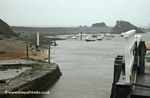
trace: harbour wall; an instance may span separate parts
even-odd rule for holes
[[[19,75],[13,78],[9,79],[6,80],[6,83],[1,83],[0,85],[1,85],[0,89],[1,95],[0,93],[0,98],[40,98],[44,95],[43,94],[39,94],[42,92],[47,92],[47,91],[59,78],[62,74],[57,64],[54,63],[52,64],[36,61],[38,62],[33,61],[35,62],[32,65],[32,69],[27,70]],[[19,94],[20,92],[24,92],[29,94],[23,94],[25,93]],[[32,91],[37,94],[35,94],[31,93]],[[11,94],[12,92],[16,94]],[[28,65],[30,65],[29,63]],[[37,93],[38,91],[39,93]]]

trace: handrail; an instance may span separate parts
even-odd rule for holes
[[[131,77],[133,65],[134,64],[135,52],[134,54],[135,50],[135,46],[136,48],[137,44],[138,46],[141,39],[141,35],[135,35],[136,31],[137,30],[132,30],[128,31],[124,33],[125,43],[125,79],[126,83],[131,83],[131,79],[132,75]]]

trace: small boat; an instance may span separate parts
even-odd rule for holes
[[[111,38],[114,38],[116,36],[113,34],[111,34]]]
[[[72,36],[71,38],[73,39],[77,39],[77,36]]]
[[[102,40],[104,38],[101,36],[97,36],[97,40]]]
[[[95,38],[97,37],[97,34],[93,34],[92,37]]]
[[[124,32],[123,31],[120,35],[122,38],[124,36]]]
[[[89,36],[85,38],[85,41],[95,41],[95,39],[91,37],[89,37]]]
[[[114,38],[116,36],[114,34],[108,33],[104,35],[106,36],[104,37],[109,37]]]
[[[105,37],[106,40],[111,40],[111,37]]]

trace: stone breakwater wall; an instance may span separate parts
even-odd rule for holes
[[[59,78],[62,75],[59,68],[57,64],[53,63],[53,64],[46,63],[44,62],[34,61],[34,64],[33,62],[27,65],[31,66],[30,65],[33,67],[30,69],[25,71],[19,75],[13,78],[8,79],[7,78],[6,83],[0,83],[0,98],[39,98],[43,95],[41,94],[11,94],[8,92],[27,92],[31,91],[38,92],[36,91],[41,92],[45,91],[46,92]],[[24,65],[23,63],[22,67]],[[12,67],[12,64],[11,65]]]

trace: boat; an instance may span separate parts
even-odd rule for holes
[[[111,37],[105,37],[106,40],[111,40]]]
[[[120,35],[122,38],[124,36],[124,32],[123,31]]]
[[[73,39],[77,39],[77,36],[72,36],[71,38]]]
[[[97,37],[97,34],[93,34],[92,37],[95,38]]]
[[[106,36],[104,37],[108,37],[113,38],[116,36],[114,34],[108,33],[104,35]]]
[[[97,36],[97,40],[102,40],[104,38],[101,36]]]
[[[95,39],[89,36],[88,35],[85,39],[85,41],[95,41]]]

